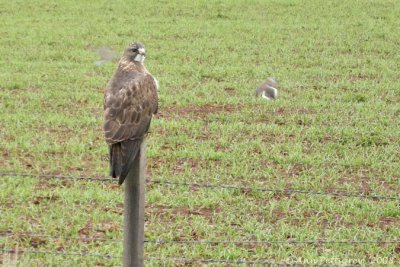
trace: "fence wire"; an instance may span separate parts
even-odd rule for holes
[[[246,192],[249,191],[254,191],[274,193],[291,195],[294,194],[317,195],[321,195],[337,197],[352,198],[370,199],[377,200],[395,200],[400,201],[400,197],[392,196],[387,196],[371,194],[361,194],[345,192],[333,192],[315,191],[311,191],[296,189],[274,189],[270,188],[248,187],[244,187],[227,185],[207,184],[188,182],[177,182],[157,180],[147,180],[146,183],[160,184],[170,186],[178,186],[195,187],[202,188],[223,189],[238,190]],[[75,180],[98,181],[113,182],[117,183],[117,179],[100,177],[92,177],[70,176],[59,175],[43,174],[14,173],[13,173],[0,173],[1,178],[6,176],[22,178],[23,177],[49,178],[54,179]]]
[[[10,249],[2,249],[1,251],[5,253],[12,254],[24,254],[22,253],[31,254],[46,254],[60,256],[69,256],[88,257],[96,257],[113,259],[114,258],[121,258],[114,255],[101,254],[95,253],[90,253],[70,252],[49,251],[45,250],[31,250],[19,249],[19,248],[14,250]]]
[[[268,260],[263,259],[251,261],[247,260],[236,260],[214,259],[201,259],[179,258],[159,258],[153,257],[155,258],[148,258],[144,260],[161,261],[166,262],[170,261],[186,263],[221,263],[238,265],[255,266],[260,266],[258,265],[267,266],[292,266],[315,267],[372,267],[377,265],[365,265],[355,264],[357,265],[348,264],[344,265],[330,264],[322,263],[324,264],[311,264],[299,262],[279,262]]]
[[[176,182],[157,180],[147,180],[148,183],[158,184],[170,186],[181,186],[205,188],[238,190],[246,192],[249,191],[254,191],[285,194],[295,194],[324,195],[338,197],[391,200],[400,200],[400,197],[368,194],[369,195],[344,192],[327,192],[311,191],[295,189],[280,189],[234,186],[228,185],[206,184],[187,182]],[[164,240],[158,239],[156,240],[145,240],[144,243],[165,244],[261,244],[278,244],[285,245],[305,244],[311,245],[334,244],[348,244],[352,245],[361,244],[400,244],[400,240],[325,240],[321,239],[313,240]],[[176,258],[178,257],[164,258],[151,257],[144,260],[151,261],[194,263],[215,263],[234,264],[257,265],[280,266],[358,266],[362,265],[338,265],[316,264],[309,264],[293,262],[276,262],[268,260],[258,260],[254,261],[244,260],[206,259]],[[122,258],[114,255],[78,252],[70,252],[21,249],[1,249],[2,253],[17,254],[27,253],[34,254],[48,254],[60,256],[95,257],[111,259],[118,258]],[[42,174],[16,173],[0,173],[0,177],[4,177],[8,176],[21,178],[22,177],[31,177],[55,179],[70,180],[96,181],[109,182],[117,182],[114,178],[95,177],[69,176],[62,175]],[[18,237],[37,238],[60,239],[87,242],[121,242],[123,240],[103,238],[79,237],[70,237],[42,235],[27,233],[1,233],[0,237]]]
[[[6,177],[7,176],[20,178],[25,177],[47,178],[53,179],[72,180],[77,180],[96,181],[100,181],[117,182],[117,179],[112,178],[98,177],[92,177],[72,176],[59,175],[45,174],[39,174],[19,173],[0,173],[1,178],[2,177]]]
[[[309,240],[168,240],[156,239],[154,240],[145,240],[144,243],[167,244],[173,244],[171,243],[180,244],[293,244],[291,245],[300,244],[313,244],[317,245],[328,244],[395,244],[400,244],[400,240],[327,240],[323,239]],[[7,232],[2,234],[1,232],[0,237],[15,237],[36,238],[51,239],[66,240],[88,242],[108,242],[117,243],[122,242],[122,239],[96,238],[86,237],[74,237],[56,236],[46,235],[27,233],[13,233]]]
[[[15,233],[7,232],[5,233],[0,233],[0,237],[4,237],[9,238],[13,237],[18,238],[28,238],[26,239],[33,238],[38,238],[56,240],[78,241],[85,242],[104,242],[117,243],[122,242],[122,238],[121,240],[117,239],[102,238],[86,237],[74,237],[58,236],[44,235],[40,234],[22,233]]]
[[[193,263],[218,263],[240,265],[247,265],[280,266],[288,266],[321,267],[368,267],[371,265],[349,265],[315,264],[310,264],[299,262],[278,262],[264,259],[256,260],[238,260],[216,259],[195,258],[173,257],[149,257],[144,259],[146,261],[170,262]],[[47,251],[43,250],[21,250],[1,249],[2,253],[15,254],[43,254],[59,256],[92,257],[102,258],[107,259],[120,259],[122,258],[117,256],[108,254],[86,253],[64,252]]]
[[[274,193],[287,194],[291,195],[292,194],[299,194],[318,195],[322,195],[339,197],[356,198],[374,199],[395,200],[400,200],[400,197],[387,196],[368,194],[370,195],[341,192],[329,192],[311,191],[295,189],[275,189],[265,188],[245,187],[241,187],[226,185],[203,184],[187,182],[173,182],[157,180],[150,181],[155,184],[160,184],[176,186],[181,186],[213,188],[231,189],[245,191],[257,191]]]

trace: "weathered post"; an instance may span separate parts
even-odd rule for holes
[[[144,139],[140,147],[140,151],[136,157],[130,171],[125,180],[124,216],[124,222],[123,265],[125,267],[144,267],[144,220],[145,198],[146,149],[145,141]]]

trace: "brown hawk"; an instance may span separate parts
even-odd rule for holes
[[[122,184],[129,171],[132,164],[148,131],[152,116],[157,112],[158,104],[158,82],[149,72],[144,65],[144,61],[146,53],[145,48],[142,43],[132,43],[125,49],[124,53],[119,62],[117,69],[108,83],[105,89],[104,100],[104,122],[103,127],[106,141],[109,147],[110,175],[114,178],[119,177],[119,184]]]

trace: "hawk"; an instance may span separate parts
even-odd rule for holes
[[[119,184],[121,185],[126,177],[135,158],[138,154],[141,145],[149,128],[152,116],[157,113],[158,105],[158,81],[149,73],[144,64],[146,53],[145,47],[140,43],[131,43],[125,50],[123,55],[120,60],[117,68],[111,79],[106,86],[104,96],[104,122],[103,127],[105,138],[109,148],[110,175],[114,178],[119,177]]]
[[[264,82],[261,86],[256,89],[256,96],[257,96],[261,95],[262,97],[263,98],[267,100],[274,100],[277,98],[278,94],[277,85],[277,81],[273,78],[270,77],[265,81]]]

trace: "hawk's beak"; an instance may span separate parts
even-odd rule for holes
[[[138,54],[136,55],[134,59],[135,61],[143,63],[145,59],[145,54],[146,56],[145,49],[143,48],[139,48],[138,50]]]

